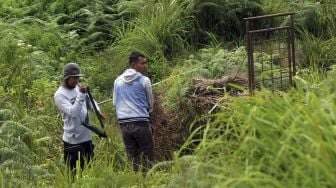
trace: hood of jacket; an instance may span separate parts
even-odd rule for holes
[[[134,69],[127,69],[121,76],[123,81],[127,83],[128,84],[132,84],[133,82],[133,81],[142,76],[142,74],[138,72]]]

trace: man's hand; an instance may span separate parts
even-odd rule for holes
[[[87,93],[85,92],[89,91],[90,87],[89,89],[89,86],[84,84],[85,85],[80,85],[79,91],[83,93]]]

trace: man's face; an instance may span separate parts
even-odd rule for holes
[[[138,72],[143,73],[141,74],[145,74],[147,70],[147,62],[146,58],[140,57],[139,57],[137,61],[132,64],[132,68],[133,68]]]
[[[78,85],[80,78],[79,76],[71,76],[65,80],[66,85],[69,89],[73,89],[74,88]]]

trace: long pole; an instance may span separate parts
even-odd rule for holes
[[[94,100],[93,99],[91,92],[88,90],[87,93],[91,102],[91,103],[93,107],[93,109],[99,121],[101,127],[104,128],[104,126],[103,121],[102,121],[98,111],[98,109],[96,105]]]

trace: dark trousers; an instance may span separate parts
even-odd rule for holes
[[[91,140],[89,141],[77,144],[72,144],[65,142],[64,143],[64,160],[66,164],[74,175],[76,168],[76,163],[79,159],[80,161],[80,165],[81,169],[83,169],[85,164],[88,163],[93,158],[94,154],[94,146]]]
[[[149,122],[131,122],[125,123],[120,124],[122,132],[123,141],[125,145],[128,159],[133,163],[133,169],[136,173],[139,169],[139,165],[140,166],[142,162],[143,170],[149,169],[151,167],[154,160],[154,144],[151,126],[150,127]],[[142,160],[141,158],[142,155]]]

